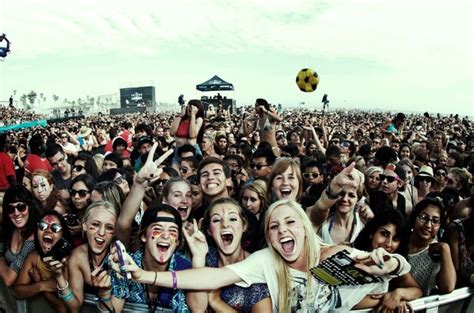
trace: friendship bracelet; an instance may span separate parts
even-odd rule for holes
[[[110,302],[112,300],[112,296],[110,296],[106,298],[101,298],[100,296],[100,301],[105,302]]]
[[[153,283],[154,286],[156,283],[157,277],[157,273],[155,270],[155,275]]]
[[[173,290],[177,290],[177,279],[176,272],[174,271],[172,271],[173,285]]]
[[[73,294],[72,290],[69,289],[69,292],[67,294],[63,295],[62,294],[58,292],[58,297],[61,299],[65,302],[69,302],[70,301],[74,298],[74,294]]]
[[[57,284],[57,290],[59,291],[63,291],[69,288],[69,283],[70,282],[66,281],[66,284],[63,288],[59,287],[59,284]]]

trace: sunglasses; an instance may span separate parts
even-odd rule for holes
[[[330,143],[333,144],[338,144],[341,142],[338,140],[331,140]]]
[[[435,176],[441,176],[445,177],[447,174],[447,173],[443,171],[439,171],[435,173]]]
[[[389,176],[382,174],[380,174],[379,177],[381,182],[384,182],[382,181],[387,180],[388,183],[392,183],[396,180],[397,181],[401,180],[397,177],[393,176]]]
[[[42,231],[45,231],[49,226],[50,230],[54,233],[57,233],[61,231],[62,229],[62,227],[58,224],[55,223],[49,224],[43,221],[40,221],[38,224],[38,229]]]
[[[155,181],[154,184],[157,185],[163,184],[161,185],[163,185],[169,180],[165,179],[159,179]]]
[[[418,181],[423,182],[421,181],[428,182],[432,181],[432,178],[428,177],[419,176],[418,179]]]
[[[256,164],[252,163],[251,165],[250,163],[250,167],[253,169],[261,170],[263,167],[267,167],[269,165],[265,164]]]
[[[306,179],[314,178],[318,178],[320,174],[318,173],[303,173],[303,177]]]
[[[433,226],[437,226],[440,225],[441,222],[439,218],[434,218],[436,217],[431,218],[427,215],[425,214],[421,214],[417,216],[417,219],[424,224],[429,224],[427,223],[431,222]]]
[[[123,175],[121,176],[120,176],[114,179],[114,183],[119,184],[123,184],[125,181],[125,176]]]
[[[72,169],[74,170],[72,171],[80,172],[85,169],[85,167],[81,165],[74,165]]]
[[[16,210],[21,213],[25,212],[27,209],[27,205],[24,203],[20,203],[15,205],[9,204],[7,208],[8,208],[8,213],[10,214],[15,212],[15,210]]]
[[[89,192],[88,190],[77,190],[71,189],[70,192],[71,197],[76,197],[74,196],[79,195],[80,198],[82,198],[86,197]]]

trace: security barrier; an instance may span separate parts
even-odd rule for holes
[[[414,312],[418,312],[435,313],[439,312],[454,313],[469,313],[474,312],[474,287],[465,287],[454,290],[452,293],[444,295],[437,295],[420,298],[409,303]],[[1,281],[0,283],[0,313],[6,312],[31,313],[36,313],[53,312],[53,310],[41,295],[28,300],[19,300],[15,301],[11,296],[9,291]],[[97,312],[97,301],[94,296],[90,294],[86,294],[84,298],[84,306],[81,313]],[[127,313],[138,312],[148,313],[148,306],[141,304],[125,304],[123,312]],[[165,313],[171,313],[173,310],[159,308],[154,312]],[[353,312],[370,312],[373,310],[358,310]]]

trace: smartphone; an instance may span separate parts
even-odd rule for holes
[[[121,241],[117,240],[115,242],[115,247],[116,247],[119,259],[120,266],[123,266],[128,264],[128,262],[125,258],[124,255],[126,252],[126,251],[125,247]],[[126,275],[127,279],[132,279],[131,273],[130,272],[126,272]]]
[[[67,256],[69,256],[73,248],[71,244],[65,239],[61,238],[52,248],[47,254],[46,256],[52,256],[55,260],[60,261]]]

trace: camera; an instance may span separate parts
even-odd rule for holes
[[[52,256],[55,260],[60,261],[64,258],[70,254],[73,248],[71,244],[65,239],[61,238],[53,247],[47,254],[46,256]]]
[[[80,224],[80,220],[79,218],[76,214],[72,213],[73,214],[69,214],[64,217],[67,225],[70,226],[78,226]]]

